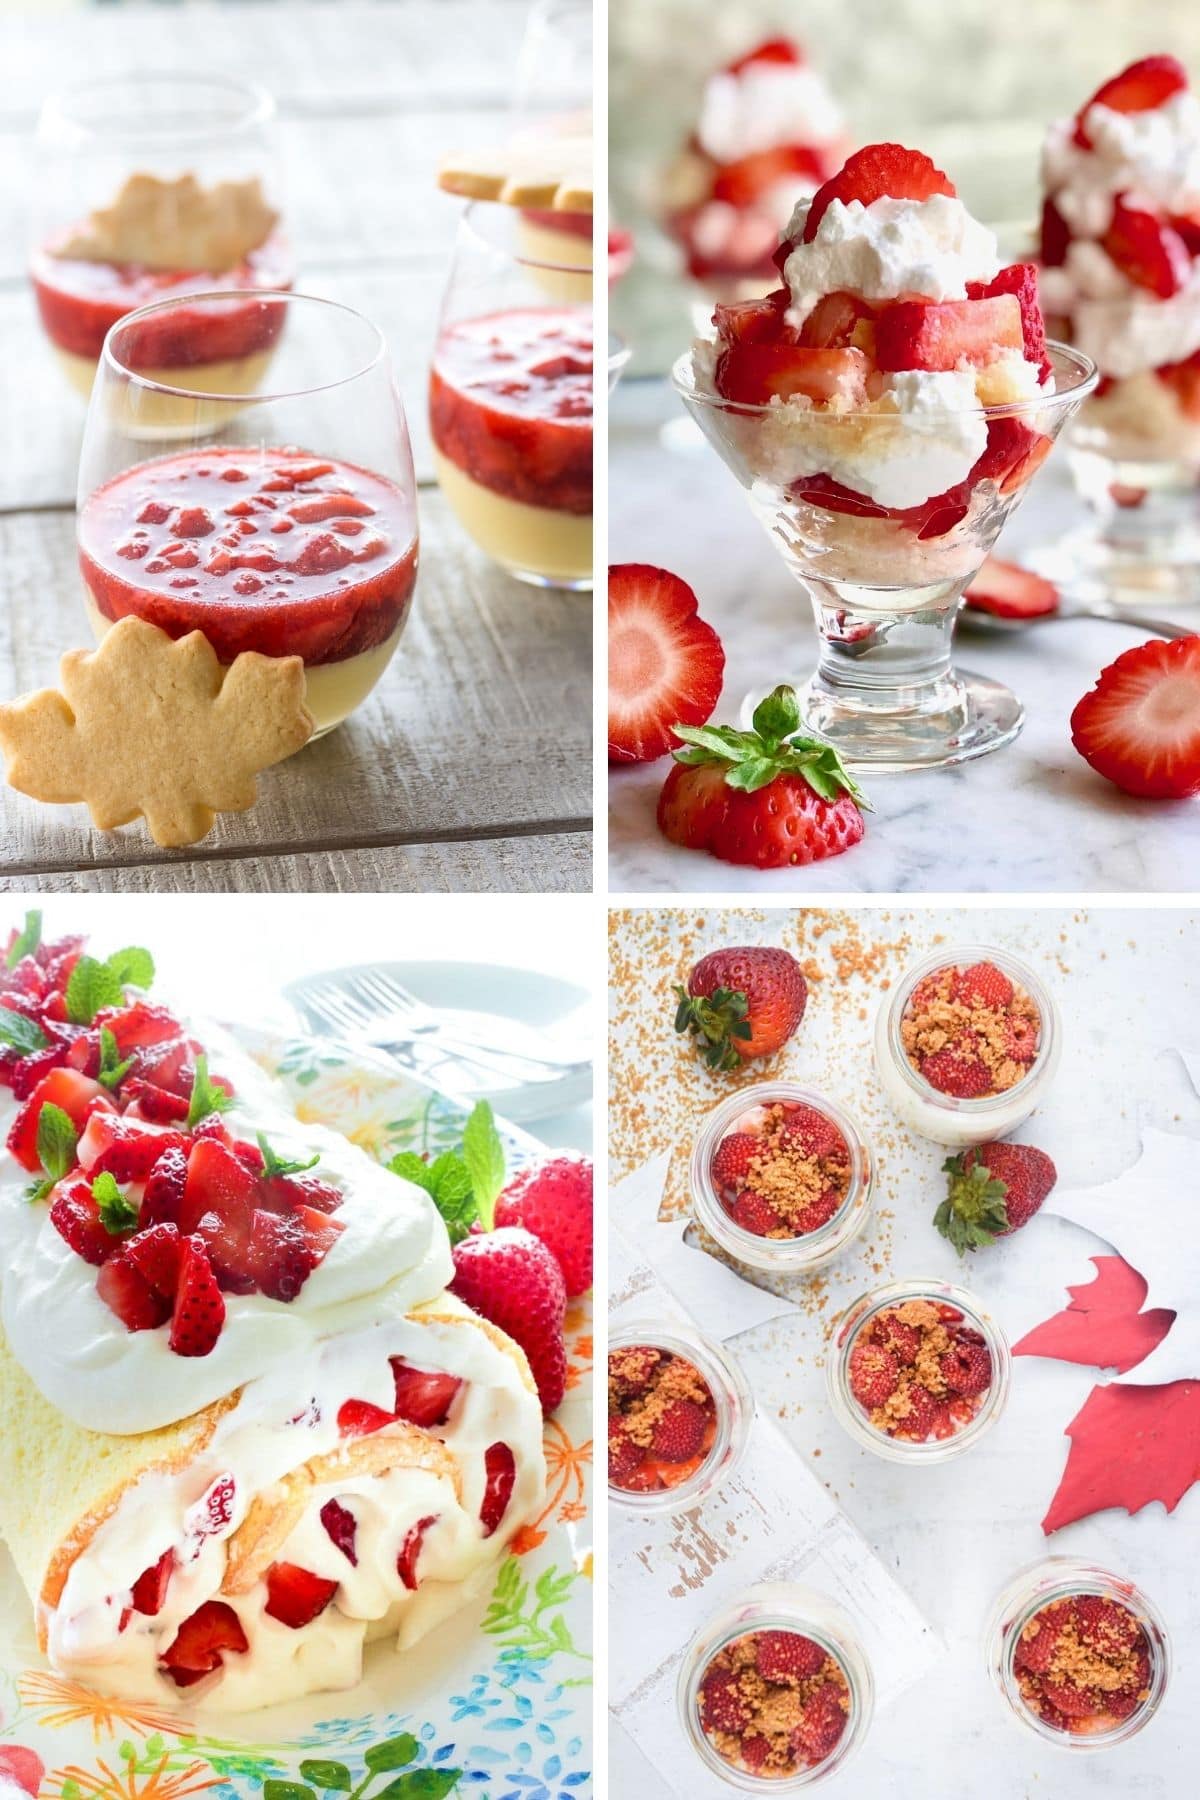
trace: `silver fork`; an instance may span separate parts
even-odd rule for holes
[[[365,966],[309,978],[290,984],[284,992],[306,1023],[316,1031],[387,1050],[424,1046],[507,1081],[527,1083],[556,1082],[587,1070],[591,1058],[559,1050],[541,1034],[515,1022],[496,1018],[496,1037],[445,1019],[386,972]],[[517,1050],[501,1040],[500,1034],[525,1046]]]

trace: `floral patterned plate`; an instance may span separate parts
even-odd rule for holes
[[[220,1800],[437,1800],[451,1794],[474,1800],[576,1800],[591,1794],[591,1316],[584,1300],[568,1311],[569,1392],[545,1428],[548,1492],[540,1520],[519,1532],[488,1596],[447,1622],[405,1659],[383,1643],[369,1650],[364,1681],[356,1688],[246,1715],[208,1715],[108,1699],[51,1672],[36,1647],[30,1601],[0,1545],[0,1800],[175,1800],[203,1793]],[[288,1087],[299,1117],[331,1124],[382,1161],[403,1149],[436,1153],[458,1145],[466,1109],[393,1065],[324,1041],[283,1038],[238,1028],[242,1043]],[[501,1122],[511,1171],[538,1152],[535,1139]]]

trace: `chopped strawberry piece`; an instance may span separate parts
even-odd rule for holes
[[[303,1227],[296,1215],[254,1210],[245,1248],[245,1266],[252,1281],[265,1296],[287,1303],[296,1299],[314,1265]]]
[[[193,1137],[197,1140],[216,1144],[232,1153],[232,1136],[219,1114],[214,1112],[204,1116],[194,1128]],[[221,1085],[214,1079],[213,1085]]]
[[[178,1286],[182,1252],[182,1243],[175,1224],[164,1222],[151,1225],[124,1241],[122,1259],[131,1264],[154,1292],[173,1303]]]
[[[1170,224],[1183,241],[1189,253],[1193,257],[1200,255],[1200,212],[1170,216]]]
[[[886,143],[866,146],[849,157],[842,169],[821,187],[814,196],[804,229],[804,241],[811,242],[828,207],[835,199],[846,204],[856,200],[867,206],[881,198],[925,200],[936,193],[955,197],[955,187],[927,156],[895,144]]]
[[[1131,281],[1165,299],[1174,295],[1188,282],[1191,268],[1191,259],[1184,241],[1172,227],[1161,222],[1151,213],[1128,206],[1122,198],[1117,198],[1109,227],[1100,243],[1112,261]]]
[[[194,1079],[193,1052],[189,1043],[181,1038],[150,1046],[138,1051],[135,1058],[137,1077],[148,1081],[158,1088],[172,1093],[185,1100],[189,1099]]]
[[[1102,105],[1114,111],[1132,113],[1155,110],[1176,93],[1186,89],[1188,84],[1187,72],[1175,56],[1155,55],[1137,61],[1101,86],[1081,108],[1076,116],[1075,142],[1083,148],[1092,148],[1084,123],[1087,113],[1093,105]]]
[[[81,1030],[72,1037],[69,1043],[67,1059],[72,1067],[93,1078],[97,1076],[101,1060],[99,1035],[97,1031]],[[65,1027],[58,1027],[60,1031],[70,1029]]]
[[[1078,703],[1071,716],[1071,735],[1076,749],[1096,771],[1127,793],[1146,798],[1185,798],[1200,792],[1200,635],[1168,641],[1154,640],[1126,651],[1100,674],[1096,686]]]
[[[70,1063],[74,1066],[67,1045],[56,1043],[43,1050],[32,1053],[16,1060],[11,1069],[11,1086],[15,1098],[20,1101],[27,1100],[39,1084],[54,1068]]]
[[[395,1416],[368,1402],[352,1399],[347,1401],[340,1407],[337,1418],[339,1433],[345,1437],[368,1435],[394,1424]]]
[[[307,1627],[328,1606],[339,1584],[336,1580],[323,1578],[293,1563],[277,1562],[268,1569],[266,1576],[268,1596],[264,1610],[270,1616],[292,1629]]]
[[[357,1522],[354,1514],[334,1498],[322,1505],[319,1516],[326,1531],[336,1547],[340,1549],[352,1565],[357,1566],[356,1539]]]
[[[981,367],[995,360],[998,354],[1007,349],[1023,350],[1022,312],[1015,294],[1005,293],[992,298],[930,303],[900,301],[883,309],[876,322],[876,363],[884,371],[914,370],[951,371],[966,363]]]
[[[239,1654],[249,1650],[248,1640],[235,1611],[225,1602],[208,1600],[182,1624],[174,1640],[163,1653],[162,1661],[167,1671],[180,1686],[190,1685],[219,1668],[225,1651]]]
[[[345,1199],[342,1191],[331,1183],[324,1181],[313,1175],[302,1174],[289,1176],[276,1176],[263,1184],[262,1204],[280,1210],[291,1210],[302,1206],[323,1213],[332,1213],[339,1209]]]
[[[396,1417],[426,1428],[445,1424],[451,1406],[463,1383],[459,1378],[441,1371],[428,1371],[416,1368],[398,1356],[390,1359],[395,1381]]]
[[[991,283],[967,283],[968,299],[995,298],[1009,293],[1017,299],[1020,307],[1024,359],[1040,366],[1046,365],[1046,338],[1044,322],[1038,297],[1036,266],[1031,263],[1019,263],[1002,268]]]
[[[1054,584],[1013,563],[989,556],[965,592],[965,602],[970,609],[1003,618],[1025,618],[1051,615],[1060,608],[1060,595]]]
[[[608,617],[608,733],[610,762],[649,761],[666,754],[677,744],[673,725],[701,726],[711,717],[721,690],[725,660],[721,642],[713,628],[698,617],[696,596],[687,584],[669,571],[642,564],[617,564],[609,568]]]
[[[121,1239],[108,1232],[101,1219],[98,1206],[91,1194],[90,1182],[84,1177],[73,1177],[59,1184],[49,1212],[50,1222],[73,1251],[86,1262],[97,1267],[105,1263],[121,1246]]]
[[[780,288],[762,298],[728,303],[717,303],[712,320],[721,343],[729,345],[776,342],[790,334],[784,316],[792,298],[787,288]]]
[[[801,478],[792,484],[789,490],[793,497],[815,506],[860,517],[881,518],[889,516],[889,509],[874,502],[826,475],[815,474]]]
[[[858,341],[861,326],[873,326],[875,309],[856,295],[845,292],[836,291],[822,297],[806,318],[800,332],[801,345],[816,348],[842,348],[850,346],[865,350],[870,346]]]
[[[713,181],[713,198],[739,209],[751,207],[767,190],[791,181],[799,188],[805,182],[814,185],[822,180],[825,172],[820,158],[811,148],[789,144],[755,152],[720,167]]]
[[[186,1188],[188,1169],[188,1152],[183,1148],[171,1142],[160,1154],[153,1167],[145,1185],[140,1211],[141,1222],[147,1226],[165,1222],[178,1223]]]
[[[433,1515],[420,1519],[406,1534],[397,1560],[397,1570],[404,1587],[414,1592],[418,1586],[416,1568],[426,1532],[437,1521]]]
[[[1070,241],[1070,231],[1065,220],[1052,200],[1048,197],[1043,201],[1039,238],[1039,260],[1043,267],[1052,268],[1061,267],[1065,260]]]
[[[107,1010],[98,1015],[96,1023],[106,1025],[113,1032],[122,1060],[136,1049],[176,1039],[182,1035],[182,1026],[166,1008],[143,1002],[138,1002],[128,1008]]]
[[[122,1321],[130,1332],[153,1329],[166,1322],[172,1313],[171,1299],[157,1291],[121,1249],[100,1268],[96,1286],[98,1295]]]
[[[131,1076],[122,1083],[122,1098],[126,1101],[125,1116],[166,1124],[185,1122],[188,1111],[188,1101],[153,1084]]]
[[[38,1001],[44,999],[48,986],[44,971],[34,956],[26,955],[10,970],[5,969],[0,984],[0,991],[19,993]]]
[[[7,1140],[9,1150],[19,1163],[31,1173],[38,1173],[41,1167],[37,1152],[37,1131],[42,1106],[50,1102],[68,1115],[77,1133],[82,1133],[92,1110],[115,1110],[112,1100],[102,1085],[68,1067],[55,1067],[39,1083],[15,1119]]]
[[[79,1141],[78,1156],[81,1166],[94,1176],[104,1172],[111,1173],[119,1183],[145,1181],[164,1152],[171,1147],[182,1148],[187,1141],[181,1133],[154,1129],[116,1113],[98,1112],[91,1117]]]
[[[484,1537],[490,1537],[499,1526],[507,1510],[515,1482],[515,1460],[511,1449],[506,1443],[494,1443],[485,1452],[485,1489],[480,1512],[480,1516]]]
[[[776,37],[765,41],[726,66],[730,74],[737,74],[756,64],[797,65],[804,63],[803,52],[794,41],[782,37]]]
[[[866,378],[871,366],[862,352],[851,348],[829,350],[787,345],[755,345],[737,346],[721,353],[714,372],[716,389],[726,399],[748,405],[767,405],[775,398],[807,397],[820,405],[838,397],[851,407],[866,404]]]
[[[250,1217],[257,1203],[257,1186],[255,1178],[224,1144],[210,1137],[198,1137],[189,1154],[186,1188],[179,1216],[180,1230],[186,1233],[193,1231],[204,1213],[214,1212],[223,1218],[244,1220],[248,1226]]]
[[[251,1267],[252,1257],[251,1243],[253,1215],[232,1214],[227,1216],[209,1210],[195,1223],[194,1234],[204,1242],[217,1284],[224,1293],[247,1294],[254,1291],[259,1283]]]
[[[156,1563],[142,1573],[134,1584],[132,1590],[132,1603],[135,1610],[147,1616],[155,1616],[162,1610],[175,1563],[175,1553],[169,1547]]]
[[[218,1340],[225,1319],[225,1304],[214,1275],[203,1240],[194,1236],[183,1239],[180,1274],[169,1344],[174,1354],[200,1358],[209,1354]]]

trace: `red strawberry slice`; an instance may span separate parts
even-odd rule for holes
[[[102,1222],[97,1203],[92,1197],[90,1181],[78,1175],[58,1184],[49,1214],[50,1222],[74,1252],[89,1264],[99,1267],[121,1248],[122,1240],[108,1231]]]
[[[67,1045],[58,1042],[44,1050],[29,1054],[16,1060],[11,1069],[10,1082],[15,1099],[23,1101],[29,1099],[41,1081],[54,1069],[68,1063],[73,1067],[79,1066],[72,1057]]]
[[[183,1203],[188,1173],[188,1152],[183,1148],[171,1142],[160,1154],[151,1171],[145,1185],[139,1216],[142,1223],[147,1226],[166,1222],[177,1223]]]
[[[1022,313],[1015,294],[1004,293],[995,297],[933,303],[899,301],[882,310],[876,322],[876,363],[884,371],[912,370],[951,371],[965,363],[984,367],[1006,349],[1023,350]]]
[[[277,1210],[288,1210],[302,1206],[324,1213],[336,1212],[343,1203],[344,1195],[338,1187],[313,1175],[274,1176],[263,1184],[261,1203]],[[239,1155],[243,1147],[238,1146]]]
[[[417,1368],[399,1357],[392,1357],[390,1361],[395,1381],[396,1416],[426,1429],[446,1423],[452,1404],[462,1385],[459,1378],[441,1371],[428,1371]]]
[[[1055,268],[1063,266],[1071,239],[1070,228],[1051,198],[1046,198],[1043,203],[1039,235],[1039,261],[1043,267]]]
[[[738,1226],[756,1236],[766,1237],[779,1228],[780,1218],[765,1198],[752,1189],[745,1189],[736,1198],[728,1209],[733,1220]]]
[[[431,1515],[421,1519],[406,1534],[397,1561],[397,1571],[405,1588],[414,1592],[418,1586],[416,1570],[426,1532],[436,1521],[435,1516]]]
[[[746,405],[765,406],[776,398],[806,397],[821,405],[837,397],[852,407],[866,404],[866,379],[871,367],[864,353],[853,348],[819,349],[783,344],[740,345],[722,352],[716,363],[715,384],[719,393],[726,399]]]
[[[203,1137],[194,1144],[189,1155],[186,1186],[179,1216],[180,1229],[185,1233],[194,1232],[202,1215],[211,1212],[225,1219],[244,1221],[247,1227],[257,1202],[257,1185],[254,1177],[225,1145],[211,1138]]]
[[[173,1303],[177,1291],[182,1253],[182,1243],[175,1224],[164,1222],[151,1225],[124,1242],[122,1258],[132,1266],[154,1292]]]
[[[108,1009],[97,1015],[96,1025],[106,1025],[113,1032],[121,1058],[126,1058],[133,1050],[179,1038],[182,1034],[182,1025],[166,1008],[138,1001],[130,1008]]]
[[[712,321],[720,341],[727,345],[766,343],[791,340],[793,335],[786,324],[784,315],[792,297],[786,288],[780,288],[761,298],[729,303],[717,303]]]
[[[480,1517],[484,1537],[490,1537],[499,1526],[507,1510],[515,1482],[515,1460],[511,1447],[499,1441],[490,1446],[485,1453],[485,1489],[480,1511]]]
[[[666,754],[678,743],[671,728],[677,723],[698,727],[709,720],[721,692],[725,655],[715,630],[698,616],[696,595],[682,579],[666,570],[640,563],[610,566],[608,608],[608,733],[610,762],[649,761]]]
[[[1076,116],[1075,142],[1083,148],[1092,148],[1084,123],[1088,109],[1097,104],[1122,113],[1135,113],[1157,109],[1174,95],[1188,87],[1187,71],[1175,57],[1168,55],[1155,55],[1137,61],[1101,86],[1081,108]]]
[[[319,1516],[326,1532],[352,1565],[357,1566],[356,1539],[357,1522],[354,1513],[335,1499],[331,1499],[322,1506]]]
[[[190,1098],[194,1077],[193,1047],[185,1040],[181,1038],[145,1048],[136,1052],[136,1075],[156,1086],[186,1100]]]
[[[821,187],[814,196],[804,230],[804,241],[811,242],[829,205],[836,199],[846,204],[856,199],[866,206],[881,198],[924,200],[935,194],[955,196],[955,187],[927,156],[892,143],[868,145],[849,157],[842,169]]]
[[[815,185],[823,179],[825,171],[820,158],[811,148],[795,145],[776,147],[752,153],[720,168],[713,181],[713,198],[739,209],[751,207],[770,188],[791,181],[799,188],[802,184]]]
[[[225,1304],[212,1269],[204,1242],[200,1237],[193,1236],[183,1239],[179,1284],[168,1346],[176,1355],[202,1357],[210,1353],[218,1340],[225,1319]]]
[[[173,1131],[165,1132],[149,1128],[118,1114],[99,1111],[90,1118],[79,1141],[78,1156],[81,1166],[94,1176],[104,1172],[111,1173],[119,1183],[145,1181],[164,1152],[170,1148],[182,1148],[187,1141],[183,1134]]]
[[[800,478],[790,486],[789,492],[795,498],[814,506],[859,517],[878,518],[902,515],[876,503],[823,473]]]
[[[712,1166],[712,1177],[716,1183],[732,1186],[745,1179],[749,1172],[750,1164],[760,1151],[761,1146],[759,1137],[747,1132],[735,1132],[727,1135],[721,1140],[713,1157]]]
[[[113,1101],[101,1084],[68,1067],[56,1067],[40,1081],[14,1121],[7,1140],[9,1151],[29,1173],[39,1173],[41,1168],[37,1152],[37,1133],[42,1106],[48,1103],[57,1106],[69,1117],[77,1133],[82,1133],[92,1112],[96,1110],[115,1110]]]
[[[1003,618],[1024,618],[1050,615],[1058,611],[1061,601],[1058,589],[1049,581],[1013,563],[989,556],[964,594],[968,609]]]
[[[291,1562],[276,1562],[267,1570],[266,1579],[268,1596],[264,1609],[266,1614],[293,1629],[303,1629],[322,1613],[330,1602],[339,1585],[337,1581],[321,1577]]]
[[[368,1435],[396,1423],[395,1415],[365,1401],[351,1399],[342,1404],[337,1415],[337,1422],[340,1435],[346,1437]]]
[[[248,1651],[249,1642],[236,1613],[226,1602],[211,1600],[206,1602],[182,1624],[174,1640],[163,1653],[162,1661],[168,1674],[181,1686],[191,1685],[219,1667],[225,1652],[239,1654]]]
[[[1045,327],[1038,295],[1036,266],[1032,263],[1017,263],[1001,269],[990,283],[967,283],[968,299],[973,300],[1012,295],[1017,299],[1020,309],[1024,358],[1043,369],[1051,368],[1046,355],[1046,340]]]
[[[45,1766],[42,1759],[34,1750],[13,1744],[0,1745],[0,1777],[6,1777],[33,1800],[37,1800],[45,1774]]]
[[[201,1215],[194,1228],[194,1233],[205,1245],[214,1276],[223,1292],[245,1294],[253,1292],[258,1285],[257,1274],[251,1269],[252,1255],[251,1242],[253,1215],[248,1218],[240,1214],[226,1216],[210,1210]]]
[[[243,1266],[250,1282],[268,1297],[287,1303],[296,1299],[313,1267],[303,1228],[295,1215],[273,1213],[259,1208],[254,1211],[240,1251]]]
[[[98,1295],[122,1321],[130,1332],[157,1328],[171,1316],[171,1299],[156,1291],[133,1263],[122,1252],[111,1257],[100,1269],[96,1285]]]
[[[1190,255],[1194,257],[1200,254],[1200,213],[1170,215],[1170,224],[1182,239]]]
[[[794,42],[782,36],[766,40],[736,60],[727,65],[728,73],[737,74],[756,64],[799,65],[805,61],[802,49]]]
[[[1200,635],[1165,642],[1157,639],[1127,651],[1100,673],[1096,686],[1076,705],[1071,717],[1072,742],[1080,754],[1099,773],[1129,794],[1152,798],[1184,798],[1200,792]]]
[[[854,294],[836,291],[822,297],[805,319],[800,332],[800,344],[816,348],[842,348],[852,345],[863,350],[874,349],[873,330],[868,343],[860,342],[860,327],[873,326],[877,310]]]
[[[125,1116],[131,1119],[137,1118],[163,1124],[183,1123],[186,1119],[189,1108],[186,1100],[152,1084],[131,1076],[122,1083],[122,1099],[127,1102]]]
[[[654,1429],[650,1447],[652,1455],[662,1461],[673,1463],[686,1462],[696,1455],[702,1444],[709,1417],[701,1406],[692,1401],[680,1399],[674,1401],[665,1409]]]
[[[168,1548],[158,1561],[140,1575],[132,1587],[132,1602],[134,1610],[147,1616],[155,1616],[162,1610],[175,1564],[175,1554],[173,1549]]]
[[[1151,213],[1127,205],[1122,197],[1114,205],[1112,220],[1100,243],[1112,261],[1131,281],[1166,300],[1187,284],[1191,269],[1191,259],[1183,239],[1171,226],[1163,223]]]

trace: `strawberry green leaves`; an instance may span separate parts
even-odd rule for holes
[[[34,908],[26,913],[23,929],[15,938],[7,954],[6,966],[12,970],[26,955],[32,955],[40,945],[42,936],[42,912]]]
[[[124,1004],[126,986],[148,989],[154,980],[154,964],[150,953],[143,948],[132,946],[116,951],[104,962],[88,956],[80,956],[68,981],[65,998],[68,1017],[72,1023],[90,1025],[100,1010]]]
[[[820,798],[834,804],[846,792],[859,806],[870,810],[870,802],[847,770],[836,747],[825,740],[802,732],[799,703],[795,690],[782,684],[760,702],[753,715],[753,730],[748,732],[729,726],[676,726],[673,731],[685,746],[673,752],[674,760],[686,766],[722,766],[726,785],[751,794],[768,785],[780,775],[800,775]]]
[[[504,1152],[490,1105],[482,1101],[476,1104],[464,1127],[461,1152],[445,1152],[430,1163],[414,1152],[400,1152],[387,1165],[391,1172],[429,1192],[446,1225],[452,1245],[461,1242],[476,1221],[490,1231],[496,1202],[505,1180]]]
[[[952,1244],[960,1256],[993,1242],[996,1236],[1008,1230],[1009,1222],[1006,1201],[1009,1184],[994,1177],[980,1158],[969,1167],[970,1152],[946,1159],[942,1170],[950,1177],[948,1197],[941,1202],[934,1215],[934,1227]]]
[[[206,1115],[228,1111],[234,1104],[233,1097],[224,1089],[211,1081],[208,1074],[207,1056],[199,1053],[195,1060],[195,1071],[185,1128],[192,1130]]]
[[[101,1222],[107,1232],[113,1236],[125,1234],[136,1228],[139,1216],[138,1210],[122,1193],[113,1175],[105,1170],[93,1180],[91,1188],[92,1198],[96,1202]]]
[[[41,1107],[38,1117],[36,1144],[38,1158],[45,1173],[42,1180],[33,1184],[27,1191],[29,1199],[33,1201],[45,1198],[53,1188],[73,1167],[76,1159],[77,1135],[71,1119],[61,1108],[47,1100]]]
[[[729,1072],[741,1066],[742,1059],[732,1046],[731,1040],[748,1041],[754,1035],[748,1021],[749,1003],[745,993],[722,987],[715,988],[711,994],[691,996],[681,984],[674,989],[679,1000],[673,1027],[677,1033],[692,1032],[703,1045],[704,1061],[714,1071]]]
[[[16,1049],[21,1055],[33,1054],[49,1047],[50,1040],[36,1022],[7,1008],[0,1007],[0,1044]]]

